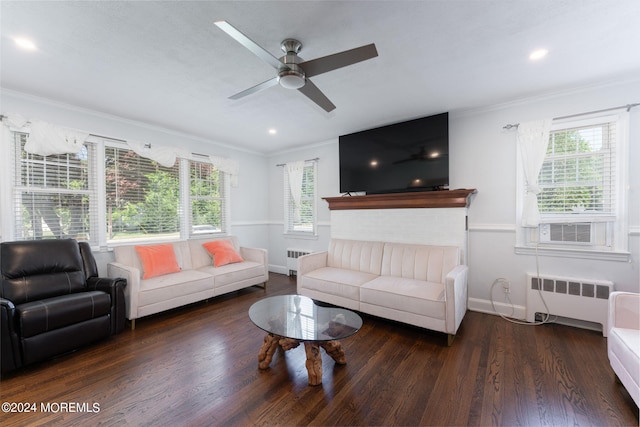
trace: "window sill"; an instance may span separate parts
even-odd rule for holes
[[[593,260],[625,262],[629,262],[631,254],[629,252],[615,251],[607,251],[587,249],[558,248],[546,246],[540,246],[537,248],[534,246],[515,246],[515,253],[521,255],[535,255],[555,257],[573,258]]]
[[[305,240],[317,240],[319,236],[315,233],[311,232],[285,232],[284,235],[285,238],[289,238]]]

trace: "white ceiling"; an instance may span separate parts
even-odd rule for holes
[[[185,133],[208,140],[266,154],[331,139],[343,134],[447,111],[459,111],[640,74],[640,0],[550,0],[298,1],[223,2],[219,1],[0,1],[2,38],[1,87]],[[380,57],[311,78],[337,108],[328,114],[299,93],[276,86],[234,102],[227,97],[275,76],[275,70],[248,51],[212,23],[225,19],[274,55],[281,56],[280,41],[291,37],[302,41],[301,58],[312,59],[374,42]],[[29,36],[39,47],[34,53],[18,49],[11,40],[14,36]],[[542,46],[550,51],[546,59],[532,64],[528,53]],[[267,134],[269,127],[278,129],[276,136]]]

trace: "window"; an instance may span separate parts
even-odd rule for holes
[[[24,148],[28,135],[24,133],[14,132],[15,144],[15,159],[13,196],[15,213],[15,238],[19,240],[29,240],[53,238],[74,238],[97,243],[97,204],[95,172],[96,149],[93,144],[85,144],[79,153],[45,156],[27,153]]]
[[[625,199],[626,161],[626,116],[622,114],[613,116],[602,116],[554,123],[551,128],[548,146],[538,178],[538,207],[540,214],[540,223],[539,227],[520,230],[523,235],[522,242],[526,246],[540,246],[548,249],[601,251],[608,252],[626,252],[626,204]],[[520,183],[519,188],[524,192],[525,183]]]
[[[542,189],[539,199],[539,210],[544,217],[552,219],[564,219],[574,223],[574,217],[587,215],[592,217],[611,218],[615,217],[615,122],[597,124],[551,131],[548,148],[539,178],[539,184]]]
[[[168,239],[180,237],[179,203],[180,199],[179,166],[178,162],[172,167],[164,167],[152,160],[140,156],[130,149],[107,146],[105,152],[106,214],[107,242],[155,237]]]
[[[191,158],[179,158],[172,167],[166,167],[133,151],[126,143],[101,137],[90,137],[78,154],[68,154],[44,156],[28,153],[24,149],[29,136],[25,132],[11,131],[12,150],[10,178],[4,188],[12,193],[13,217],[5,220],[10,231],[2,237],[11,240],[30,240],[52,238],[73,238],[87,240],[95,247],[134,241],[185,239],[194,236],[227,232],[228,222],[230,183],[229,175],[211,163],[208,156],[201,156],[207,160],[197,161]]]
[[[199,235],[209,233],[219,233],[226,229],[225,188],[225,182],[224,175],[212,165],[208,163],[193,161],[189,161],[190,185],[190,191],[191,235]]]
[[[285,233],[305,235],[316,235],[316,161],[309,161],[304,163],[302,170],[295,174],[288,170],[287,166],[284,167],[285,213]],[[296,183],[294,181],[296,177],[301,180],[301,187],[299,191],[299,200],[294,196]]]

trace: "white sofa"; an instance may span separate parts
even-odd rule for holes
[[[297,292],[312,299],[385,318],[448,334],[450,346],[467,310],[467,284],[468,266],[460,264],[461,254],[459,248],[450,246],[434,246],[336,239],[331,239],[328,251],[309,254],[298,258]]]
[[[607,339],[608,355],[611,366],[617,377],[627,390],[637,405],[639,405],[640,395],[640,294],[625,292],[611,292],[609,299],[609,331]]]
[[[126,316],[131,322],[131,328],[135,329],[135,319],[227,293],[243,288],[261,284],[265,286],[268,279],[268,262],[266,249],[240,247],[236,236],[227,236],[217,239],[228,239],[244,261],[216,267],[212,265],[212,257],[202,245],[217,238],[188,240],[173,242],[172,244],[180,271],[146,279],[143,279],[142,265],[134,245],[118,246],[114,248],[115,260],[107,265],[108,277],[122,277],[127,279],[127,285],[125,289]]]

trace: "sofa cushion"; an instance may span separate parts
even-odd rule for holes
[[[135,248],[136,245],[123,245],[113,247],[115,262],[136,268],[140,271],[140,277],[142,280],[144,269],[137,251]],[[174,253],[180,270],[192,270],[190,247],[186,241],[177,241],[169,244],[173,246]],[[210,259],[203,247],[201,249],[207,259]]]
[[[381,266],[384,244],[380,242],[361,241],[338,239],[332,239],[329,246],[327,262],[328,267],[338,268],[379,275],[381,271]]]
[[[446,276],[455,266],[459,265],[460,255],[460,251],[458,247],[448,246],[432,246],[389,243],[385,243],[382,261],[381,276],[392,276],[440,283],[444,283]]]
[[[242,257],[236,252],[231,243],[227,240],[221,240],[223,239],[203,243],[203,246],[209,253],[212,257],[214,266],[218,267],[229,264],[243,261]]]
[[[445,319],[444,285],[440,283],[390,276],[380,276],[362,285],[360,289],[360,302],[412,313],[439,319]]]
[[[185,242],[188,247],[191,262],[189,269],[200,269],[200,268],[212,265],[211,256],[203,246],[204,243],[219,240],[225,240],[230,242],[236,252],[240,254],[240,248],[238,238],[235,236],[230,236],[210,237],[205,239],[201,238],[197,239],[190,239]],[[187,269],[184,265],[182,269]]]
[[[364,284],[378,277],[374,274],[346,269],[329,267],[325,267],[312,271],[300,278],[303,289],[304,288],[334,295],[335,296],[347,298],[356,301],[360,301],[360,287]]]
[[[99,291],[88,291],[59,296],[26,303],[15,306],[20,325],[22,338],[28,338],[36,335],[110,314],[111,302],[109,294]]]
[[[172,273],[140,281],[140,291],[138,297],[138,305],[143,306],[156,303],[178,297],[207,290],[213,290],[214,281],[212,275],[196,270],[184,270],[176,273]]]
[[[180,268],[177,262],[175,253],[172,244],[168,243],[167,244],[136,246],[134,247],[140,259],[143,269],[143,279],[147,279],[166,274],[179,272]]]
[[[198,270],[212,275],[215,277],[215,287],[218,288],[226,285],[261,276],[264,276],[264,265],[254,262],[244,261],[242,262],[229,264],[218,267],[210,266],[201,268]]]

